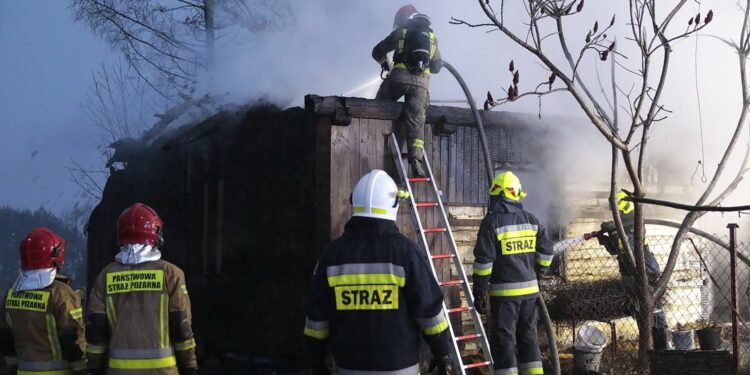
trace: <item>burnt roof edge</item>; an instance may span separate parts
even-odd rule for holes
[[[308,112],[324,116],[331,116],[334,125],[349,125],[346,122],[339,124],[334,117],[339,117],[342,107],[351,118],[358,118],[388,120],[395,120],[401,117],[403,102],[359,98],[355,97],[321,96],[310,94],[305,96],[305,107]],[[518,128],[532,126],[539,128],[545,127],[545,122],[535,115],[502,111],[489,111],[479,110],[484,126],[488,128]],[[469,108],[429,105],[425,122],[431,124],[444,124],[468,127],[476,127],[473,116]]]

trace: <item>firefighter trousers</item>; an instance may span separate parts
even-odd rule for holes
[[[424,141],[424,125],[426,117],[426,111],[430,101],[429,96],[429,76],[424,74],[415,74],[405,69],[394,69],[391,73],[382,83],[376,95],[376,99],[396,101],[404,95],[403,125],[399,126],[394,122],[394,132],[402,148],[406,139],[409,160],[417,159],[421,161],[423,157]]]
[[[531,298],[520,300],[509,300],[502,298],[491,298],[491,314],[492,320],[490,336],[490,343],[492,355],[494,362],[494,375],[527,374],[543,374],[543,368],[537,333],[537,298]]]

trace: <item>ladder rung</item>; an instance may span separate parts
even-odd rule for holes
[[[425,233],[440,233],[445,232],[448,230],[445,228],[424,228],[423,231]]]
[[[473,339],[481,337],[481,334],[471,334],[467,335],[461,336],[456,337],[456,341],[461,341]]]
[[[416,207],[437,207],[439,203],[435,202],[417,202],[415,203]]]
[[[454,257],[454,255],[452,254],[437,254],[435,255],[431,255],[432,259],[448,259]]]
[[[485,361],[483,362],[479,362],[466,365],[464,365],[463,369],[469,369],[481,367],[490,365],[492,363],[489,361]]]
[[[455,313],[466,312],[470,310],[470,308],[468,307],[458,307],[460,308],[455,308],[447,309],[447,312],[450,313]]]
[[[429,182],[430,180],[430,178],[426,177],[414,177],[412,178],[408,178],[408,181],[411,182]]]
[[[457,280],[453,280],[441,281],[439,284],[442,286],[452,286],[459,285],[463,283],[463,281],[459,279],[455,279]]]

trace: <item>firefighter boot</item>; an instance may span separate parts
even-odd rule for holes
[[[412,159],[410,162],[411,165],[412,177],[425,177],[426,175],[425,171],[422,165],[422,161],[418,159]]]

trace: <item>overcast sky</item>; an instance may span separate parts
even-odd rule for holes
[[[100,138],[79,109],[91,83],[91,73],[103,62],[113,61],[116,54],[85,25],[74,23],[67,0],[0,1],[0,139],[0,204],[32,209],[45,207],[56,213],[63,213],[83,197],[81,190],[72,182],[68,169],[74,159],[88,169],[102,169],[103,160],[98,146]],[[251,38],[250,44],[225,50],[219,58],[218,90],[232,94],[230,99],[242,103],[264,96],[283,106],[301,105],[305,94],[335,95],[348,93],[368,82],[378,83],[379,66],[370,58],[371,47],[390,32],[394,11],[404,4],[403,0],[309,0],[292,0],[297,15],[293,23],[276,32]],[[739,107],[737,55],[713,39],[701,38],[700,53],[695,60],[695,38],[677,44],[665,102],[676,112],[653,129],[652,150],[687,162],[683,172],[687,184],[696,161],[701,158],[694,69],[698,62],[698,83],[702,93],[704,136],[707,145],[706,166],[713,167],[718,162],[720,146],[728,140],[727,131],[735,125]],[[549,75],[529,54],[511,43],[499,33],[448,24],[451,16],[475,22],[488,22],[474,0],[455,0],[449,1],[420,0],[411,2],[431,17],[443,57],[461,71],[476,97],[481,101],[488,89],[498,98],[510,80],[506,68],[512,58],[521,71],[521,90],[530,89]],[[627,53],[629,43],[624,40],[626,12],[613,6],[611,1],[586,2],[585,13],[567,24],[571,44],[579,45],[594,20],[606,25],[614,11],[618,11],[618,47]],[[710,33],[730,38],[739,32],[739,14],[733,0],[705,0],[701,10],[712,8],[716,13]],[[431,97],[438,100],[460,99],[462,95],[456,82],[445,72],[432,77]],[[566,93],[544,98],[544,113],[580,116],[580,112]],[[590,58],[584,70],[592,87],[596,87],[595,66],[606,78],[609,64],[594,65],[596,58]],[[503,110],[536,113],[539,103],[532,99],[506,105]],[[607,145],[589,124],[574,130],[590,138],[593,145]],[[523,17],[510,5],[506,10],[507,24],[518,27]],[[692,1],[674,24],[682,24],[699,9]],[[582,154],[580,159],[597,160],[606,168],[606,160]],[[550,51],[556,50],[554,38],[550,38]],[[373,95],[366,90],[358,92],[358,96]],[[637,60],[629,59],[623,63],[637,65]]]

